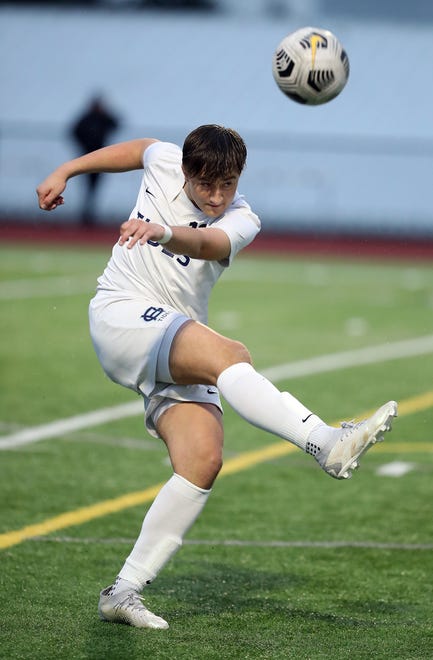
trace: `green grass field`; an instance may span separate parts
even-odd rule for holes
[[[225,466],[203,514],[189,534],[184,546],[146,593],[148,606],[171,623],[168,631],[141,630],[100,622],[97,615],[98,592],[115,577],[139,530],[153,492],[171,473],[163,446],[145,433],[141,411],[103,423],[86,423],[85,413],[139,401],[134,394],[111,383],[101,372],[88,337],[87,306],[110,249],[77,249],[10,244],[0,248],[1,361],[0,440],[1,550],[0,657],[7,659],[119,659],[342,658],[428,659],[433,657],[432,590],[433,560],[433,404],[432,361],[433,264],[333,261],[314,258],[241,256],[215,289],[209,323],[216,329],[248,344],[258,369],[266,373],[279,365],[288,365],[272,376],[279,388],[289,390],[330,423],[355,418],[393,398],[400,403],[400,414],[386,440],[367,454],[352,481],[338,482],[323,474],[313,459],[275,437],[249,426],[225,406]],[[334,356],[322,370],[318,357],[346,352],[347,364],[339,367]],[[38,441],[13,445],[24,429],[32,429]],[[65,427],[45,438],[47,426],[56,420],[68,420]],[[360,349],[381,346],[363,361]],[[293,373],[293,362],[306,361],[302,372]],[[69,419],[79,417],[81,428],[68,427]]]

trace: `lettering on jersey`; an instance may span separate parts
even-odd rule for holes
[[[145,322],[156,321],[161,321],[169,314],[163,308],[159,307],[155,307],[151,306],[151,307],[147,308],[145,312],[140,316]]]
[[[162,247],[162,253],[175,260],[180,265],[184,267],[188,266],[191,260],[187,255],[177,256],[166,249]],[[153,247],[160,247],[160,243],[148,239],[147,244]],[[144,219],[147,223],[152,221],[148,218],[144,218],[144,215],[139,212],[137,214],[138,219]]]
[[[189,226],[193,228],[198,228],[196,227],[202,228],[207,227],[207,223],[203,223],[199,224],[198,222],[194,221],[193,221],[189,223]]]

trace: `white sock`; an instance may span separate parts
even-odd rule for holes
[[[137,584],[128,581],[117,576],[117,577],[109,593],[109,595],[120,593],[126,591],[134,591],[138,592],[139,590]]]
[[[341,435],[341,428],[336,428],[324,425],[312,430],[307,443],[307,452],[315,456],[321,451],[329,449],[332,447]]]
[[[220,375],[217,381],[217,385],[222,395],[233,409],[248,422],[293,443],[305,451],[309,451],[308,446],[308,439],[312,429],[325,423],[288,392],[280,392],[271,382],[261,375],[248,363],[237,363],[224,370]]]
[[[125,590],[125,581],[134,585],[137,591],[141,591],[143,587],[153,581],[162,568],[182,545],[183,538],[202,510],[211,491],[199,488],[178,474],[174,473],[167,483],[162,487],[145,516],[140,534],[132,550],[120,572],[113,592]]]

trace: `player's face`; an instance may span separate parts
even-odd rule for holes
[[[186,193],[189,198],[202,212],[211,217],[217,217],[224,213],[233,200],[239,179],[239,175],[234,172],[225,177],[214,180],[209,180],[204,177],[188,177],[185,173],[185,183],[184,188]]]

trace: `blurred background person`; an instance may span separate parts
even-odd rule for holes
[[[95,96],[91,100],[84,112],[74,121],[71,130],[71,135],[78,147],[81,155],[100,148],[106,145],[109,137],[119,126],[119,119],[109,110],[100,96]],[[89,227],[95,223],[96,196],[97,190],[100,183],[102,174],[98,172],[86,174],[85,181],[85,192],[81,216],[81,225]]]

